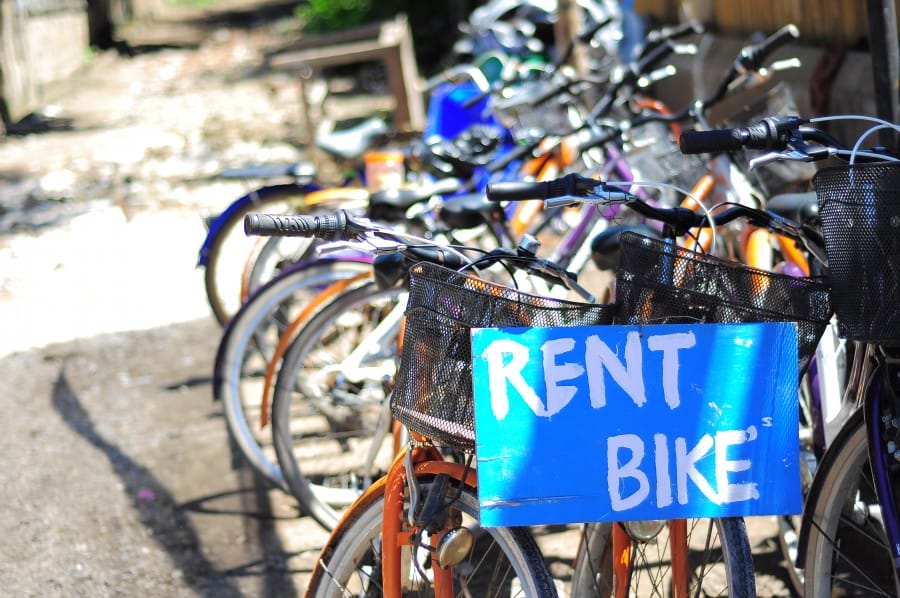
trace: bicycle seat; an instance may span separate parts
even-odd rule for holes
[[[352,160],[360,158],[366,151],[372,147],[377,139],[388,132],[388,126],[382,119],[370,118],[360,124],[344,130],[333,132],[323,135],[316,139],[316,146],[326,152],[339,159]]]
[[[642,235],[654,238],[660,238],[659,232],[646,225],[636,224],[632,225],[614,225],[597,234],[591,241],[591,259],[600,270],[616,270],[619,260],[620,236],[623,232],[630,231]]]
[[[367,212],[368,217],[375,220],[396,221],[406,218],[406,212],[411,206],[429,199],[435,193],[432,188],[421,187],[409,189],[387,189],[376,191],[370,194]]]
[[[454,229],[469,229],[490,221],[500,221],[506,217],[501,203],[489,201],[484,193],[472,193],[446,199],[439,209],[439,216],[442,222]]]
[[[421,162],[433,171],[446,176],[453,176],[461,178],[471,178],[477,169],[490,163],[502,148],[503,132],[497,127],[485,125],[472,125],[457,136],[451,139],[432,136],[415,146],[416,156]]]
[[[771,197],[766,203],[766,209],[779,215],[790,219],[801,224],[815,224],[818,220],[819,213],[816,192],[811,192],[782,194]]]

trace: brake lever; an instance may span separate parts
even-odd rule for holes
[[[317,255],[321,256],[348,251],[360,251],[376,255],[392,253],[404,250],[408,245],[397,241],[384,238],[373,233],[368,235],[363,240],[349,241],[333,241],[317,245],[315,249]]]
[[[562,207],[574,205],[585,201],[585,198],[576,196],[567,195],[565,196],[551,198],[544,200],[544,208],[548,209],[556,207]]]
[[[827,266],[828,262],[827,255],[822,248],[817,245],[809,243],[805,237],[801,236],[798,240],[810,254],[823,265]]]
[[[749,160],[749,167],[751,170],[761,165],[780,160],[802,162],[810,162],[822,160],[837,156],[841,153],[839,149],[825,146],[811,147],[801,137],[792,134],[788,139],[787,143],[794,146],[794,149],[783,151],[770,152]]]
[[[794,149],[777,152],[770,152],[749,160],[749,168],[752,170],[759,166],[778,161],[786,161],[809,162],[815,159],[806,152]]]
[[[585,300],[591,303],[596,302],[596,298],[592,294],[579,284],[573,274],[567,271],[559,265],[544,259],[538,258],[533,261],[529,268],[534,270],[538,273],[546,274],[553,279],[559,281],[567,288],[575,292]]]

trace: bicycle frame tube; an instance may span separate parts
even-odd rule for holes
[[[348,357],[340,363],[340,368],[343,374],[351,381],[360,382],[370,369],[362,365],[367,356],[379,353],[386,349],[388,345],[396,344],[396,339],[400,329],[400,324],[406,310],[406,295],[404,295],[398,303],[360,344],[356,346]]]
[[[673,597],[678,598],[687,598],[689,587],[689,569],[687,535],[687,521],[682,519],[667,521],[669,536],[668,542],[671,559]],[[615,523],[612,530],[614,597],[619,598],[627,598],[629,593],[633,561],[631,557],[632,539],[621,523]]]

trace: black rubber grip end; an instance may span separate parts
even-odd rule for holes
[[[489,183],[487,187],[487,198],[492,201],[513,201],[533,199],[546,199],[548,195],[548,186],[546,182],[520,182],[505,182]]]
[[[244,229],[245,235],[249,236],[258,234],[260,225],[260,219],[259,214],[252,213],[246,215],[244,219]]]
[[[313,237],[329,240],[340,237],[347,229],[347,217],[342,211],[337,213],[312,216],[308,215],[280,215],[251,213],[246,215],[244,219],[244,232],[249,235],[272,236]]]
[[[679,144],[682,154],[688,154],[710,153],[739,150],[743,145],[743,139],[739,129],[733,129],[729,128],[709,131],[686,131],[680,136]]]

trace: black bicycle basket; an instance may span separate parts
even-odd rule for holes
[[[609,305],[581,303],[534,295],[425,262],[413,266],[410,271],[410,288],[400,361],[391,398],[391,409],[394,417],[410,429],[441,445],[471,452],[475,447],[473,381],[472,376],[471,329],[486,327],[551,327],[608,324],[613,320],[615,308]]]
[[[763,271],[740,263],[697,252],[664,241],[626,232],[621,235],[621,259],[616,281],[617,324],[707,323],[739,323],[792,321],[797,323],[800,373],[804,372],[831,315],[829,286],[816,279]]]
[[[900,162],[879,162],[866,164],[834,166],[822,169],[813,177],[830,269],[834,308],[838,318],[839,332],[848,339],[893,346],[900,345]]]

